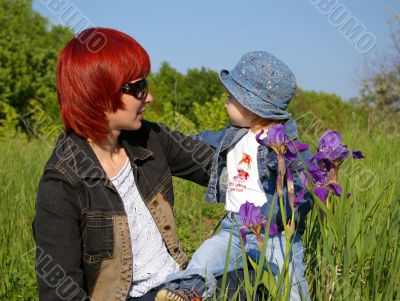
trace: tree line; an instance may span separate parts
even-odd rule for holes
[[[50,25],[47,19],[33,10],[31,0],[0,0],[0,137],[10,138],[16,135],[34,135],[27,125],[40,122],[45,114],[51,125],[59,128],[61,124],[55,86],[55,67],[58,54],[64,45],[73,37],[73,33],[66,27],[58,25]],[[390,60],[390,64],[381,64],[360,83],[360,96],[345,103],[339,96],[321,92],[297,90],[289,109],[304,127],[319,124],[319,131],[329,128],[343,130],[347,127],[364,127],[371,131],[378,125],[385,131],[396,132],[395,124],[400,110],[400,43],[398,43],[399,32],[396,27],[392,32],[396,51]],[[216,71],[205,68],[190,69],[185,73],[180,72],[164,61],[159,69],[149,75],[150,90],[156,100],[147,113],[146,118],[156,121],[161,121],[185,132],[196,131],[204,129],[220,129],[229,122],[224,106],[227,96],[224,88],[220,82]],[[400,17],[393,13],[393,24],[400,24]]]

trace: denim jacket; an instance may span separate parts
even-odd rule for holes
[[[226,161],[228,148],[232,146],[237,142],[248,132],[249,128],[242,128],[234,126],[229,126],[220,131],[205,131],[195,135],[196,139],[203,141],[213,147],[216,151],[214,155],[211,170],[210,179],[206,194],[206,201],[211,203],[218,202],[225,202],[227,187],[227,180]],[[259,145],[257,153],[258,172],[266,194],[268,201],[262,208],[263,214],[268,218],[271,210],[273,210],[272,223],[278,224],[278,231],[284,231],[279,203],[279,199],[276,193],[276,187],[278,163],[276,154],[272,149]],[[295,209],[295,220],[297,232],[301,234],[304,232],[307,213],[310,211],[313,205],[313,200],[310,193],[306,192],[300,203]],[[296,195],[303,187],[298,173],[304,168],[301,159],[285,162],[292,172]],[[295,121],[291,120],[287,120],[285,124],[288,135],[295,141],[298,137],[298,133]],[[292,213],[287,194],[287,188],[285,184],[284,189],[284,206],[286,219],[290,218]],[[308,159],[313,155],[308,151],[300,153],[304,160]]]

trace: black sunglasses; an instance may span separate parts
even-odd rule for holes
[[[133,83],[127,83],[123,85],[122,84],[121,91],[124,93],[131,95],[136,98],[140,100],[144,100],[147,97],[148,93],[148,83],[146,79],[142,79],[138,81]]]

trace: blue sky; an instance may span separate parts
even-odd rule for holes
[[[153,70],[157,70],[162,61],[167,61],[175,68],[184,73],[189,68],[205,67],[218,71],[222,69],[231,69],[245,52],[256,50],[265,50],[272,53],[285,62],[295,73],[299,87],[308,90],[315,90],[338,94],[345,99],[358,95],[360,75],[364,72],[363,67],[366,60],[374,59],[377,55],[390,52],[391,46],[388,21],[390,16],[388,6],[400,13],[400,0],[378,0],[340,1],[361,24],[376,37],[376,45],[372,51],[367,54],[359,53],[354,45],[347,40],[312,3],[320,0],[201,0],[146,0],[142,1],[124,0],[54,0],[74,9],[81,17],[85,17],[96,26],[116,28],[129,34],[139,41],[149,53],[152,61]],[[35,10],[48,18],[53,23],[61,24],[65,23],[49,4],[52,0],[34,0],[33,5]]]

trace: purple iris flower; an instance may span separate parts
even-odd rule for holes
[[[309,146],[306,144],[299,142],[301,141],[296,140],[293,142],[292,140],[288,145],[288,150],[285,156],[288,160],[295,160],[297,157],[297,152],[303,152],[309,149]],[[296,152],[296,148],[297,150]]]
[[[280,124],[276,125],[271,125],[268,129],[267,139],[261,139],[261,136],[264,132],[263,128],[256,136],[256,139],[258,143],[264,146],[272,148],[278,155],[284,155],[287,160],[293,160],[297,158],[297,151],[302,152],[308,149],[308,145],[296,140],[297,141],[290,141],[289,137],[286,134],[286,129],[284,125]]]
[[[250,227],[257,226],[257,225],[265,223],[265,216],[262,214],[260,206],[256,206],[252,203],[246,201],[246,203],[241,205],[239,211],[239,215],[242,221],[245,226]]]
[[[286,127],[281,124],[277,125],[269,126],[268,131],[267,138],[263,140],[262,138],[261,140],[261,136],[264,132],[263,128],[256,136],[256,139],[258,143],[264,146],[272,148],[278,155],[283,155],[285,154],[287,149],[287,145],[289,142],[289,140],[285,132],[285,128]]]
[[[260,206],[256,206],[252,203],[246,201],[246,203],[241,205],[239,211],[239,215],[243,223],[243,227],[240,230],[245,245],[246,243],[246,234],[251,232],[256,234],[257,238],[261,237],[261,232],[265,226],[266,222],[265,216],[262,214]]]
[[[284,125],[280,124],[276,125],[274,125],[269,127],[267,137],[267,145],[271,147],[278,154],[284,155],[286,152],[289,141],[288,137],[286,135],[286,130]],[[262,134],[263,130],[261,130]]]
[[[308,166],[308,170],[315,184],[314,191],[318,198],[325,203],[328,195],[329,191],[332,191],[333,194],[337,196],[341,196],[342,189],[341,186],[331,179],[330,180],[329,174],[328,172],[312,165]]]
[[[317,154],[312,158],[318,161],[316,162],[320,165],[322,164],[325,168],[329,170],[331,166],[330,167],[331,162],[334,166],[334,168],[340,166],[349,155],[350,151],[347,146],[342,143],[342,139],[341,134],[337,132],[332,130],[327,130],[320,139],[317,150]],[[358,159],[364,158],[363,152],[359,151],[353,151],[352,154],[353,158]]]
[[[327,130],[322,136],[319,141],[317,148],[317,154],[313,156],[311,160],[316,162],[316,166],[309,162],[308,166],[308,170],[315,184],[314,191],[317,196],[325,203],[330,190],[336,196],[341,196],[342,189],[338,183],[339,166],[350,156],[350,151],[347,146],[343,144],[341,134],[332,130]],[[353,158],[358,159],[364,158],[362,151],[353,151],[352,154]]]
[[[328,175],[326,171],[315,166],[311,164],[307,168],[312,178],[314,183],[318,186],[321,186],[326,185],[324,184],[328,182]]]

